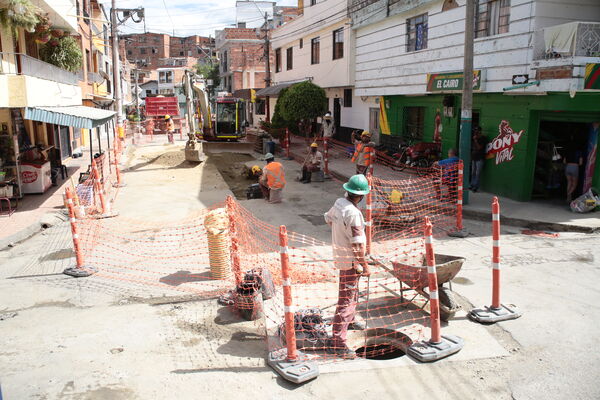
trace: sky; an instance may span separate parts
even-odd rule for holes
[[[116,8],[131,8],[144,7],[146,16],[145,25],[145,30],[151,32],[166,33],[178,36],[188,36],[196,34],[203,36],[214,36],[215,31],[235,24],[236,20],[235,8],[236,0],[116,0]],[[118,28],[120,33],[144,33],[144,22],[136,24],[130,19]],[[276,0],[277,5],[282,6],[297,5],[297,0]],[[111,6],[111,0],[102,0],[100,1],[106,8],[107,14]]]

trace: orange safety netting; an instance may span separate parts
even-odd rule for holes
[[[274,295],[257,304],[248,299],[253,294],[243,293],[235,298],[236,308],[258,307],[266,328],[268,349],[272,351],[285,347],[284,310],[280,229],[256,218],[230,197],[226,203],[202,210],[184,220],[169,223],[133,221],[120,217],[109,219],[84,218],[76,221],[84,268],[92,267],[100,277],[152,287],[159,287],[207,298],[225,294],[242,281],[246,272],[255,269],[269,270],[275,289]],[[292,289],[292,306],[297,310],[295,332],[299,349],[320,360],[338,360],[342,356],[333,349],[329,340],[338,321],[334,321],[338,302],[349,296],[356,296],[356,323],[363,322],[367,329],[348,330],[346,344],[352,349],[369,358],[385,357],[389,353],[404,349],[413,342],[426,338],[429,334],[429,320],[426,270],[423,266],[425,253],[420,222],[414,221],[411,228],[388,234],[381,223],[375,230],[371,253],[379,260],[371,266],[372,276],[359,278],[357,290],[339,293],[339,269],[353,268],[351,262],[335,262],[331,243],[294,232],[288,232],[289,275]],[[388,186],[381,186],[383,193]]]

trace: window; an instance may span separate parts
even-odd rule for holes
[[[180,39],[180,44],[185,44],[185,39],[183,38]]]
[[[427,38],[428,22],[428,18],[427,14],[423,14],[407,20],[407,52],[410,52],[425,49],[427,48]]]
[[[146,54],[146,48],[140,48],[140,54]]]
[[[179,54],[179,56],[184,56],[184,52],[182,51],[180,51]]]
[[[352,89],[344,89],[344,93],[343,104],[344,107],[352,107]]]
[[[405,137],[413,139],[419,140],[423,139],[424,125],[425,107],[405,107]]]
[[[475,23],[475,38],[497,35],[497,34],[506,33],[509,31],[510,8],[510,0],[478,0],[476,4]]]
[[[146,96],[148,96],[152,94],[152,90],[148,89],[145,90]]]
[[[172,83],[173,81],[173,71],[160,71],[159,74],[159,83]]]
[[[286,68],[287,70],[291,70],[293,67],[293,48],[291,47],[286,50]]]
[[[275,72],[281,72],[281,49],[276,49],[275,52]]]
[[[313,6],[317,4],[317,0],[310,0],[310,6]]]
[[[320,60],[320,40],[318,36],[317,38],[313,38],[311,41],[311,64],[319,64]]]
[[[266,103],[265,99],[256,99],[255,106],[255,114],[259,114],[262,115],[266,114]]]
[[[344,41],[343,32],[343,28],[341,28],[334,31],[333,32],[333,60],[343,58],[343,47]]]
[[[226,72],[228,70],[227,59],[227,51],[224,51],[222,54],[222,67],[224,72]]]
[[[156,48],[152,48],[152,54],[156,54],[157,53],[157,49]]]
[[[379,121],[380,109],[378,108],[369,108],[369,132],[370,132],[374,135],[380,134],[379,133]]]
[[[132,50],[127,50],[127,53],[130,57],[133,53]]]
[[[303,41],[302,37],[299,41],[299,48],[302,49],[303,47]]]

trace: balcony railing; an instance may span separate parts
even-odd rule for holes
[[[65,84],[77,85],[78,81],[78,75],[35,58],[19,53],[0,53],[0,74],[21,75],[31,76]]]
[[[600,57],[600,23],[588,22],[578,22],[565,24],[544,28],[542,32],[543,36],[543,46],[537,49],[535,55],[535,59],[548,59],[570,57],[574,56],[583,57]]]

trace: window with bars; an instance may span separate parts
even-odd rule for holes
[[[341,28],[334,31],[333,32],[333,60],[343,58],[343,51],[344,41],[343,28]]]
[[[417,51],[427,48],[428,22],[428,14],[423,14],[406,20],[407,30],[407,52]]]
[[[321,38],[318,37],[311,39],[311,64],[319,64],[320,62],[320,39]]]
[[[281,49],[276,49],[275,52],[275,71],[277,72],[281,72]]]
[[[475,36],[476,38],[496,35],[509,32],[510,12],[510,0],[476,0],[475,27]]]
[[[287,70],[291,70],[293,67],[293,48],[291,47],[286,50],[286,68]]]

